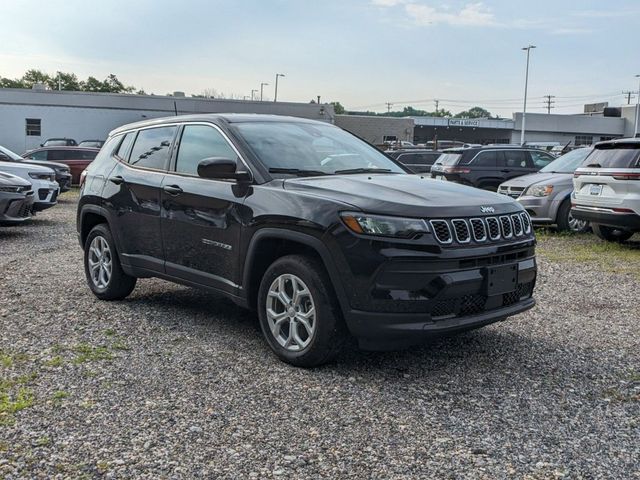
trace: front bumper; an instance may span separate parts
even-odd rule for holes
[[[9,225],[16,225],[30,219],[32,214],[34,201],[34,195],[32,191],[29,194],[25,196],[17,194],[8,198],[3,199],[0,203],[0,224]]]
[[[572,208],[571,212],[574,217],[581,220],[585,220],[593,223],[616,228],[635,231],[640,231],[640,215],[629,212],[614,212],[611,208],[576,205]]]
[[[529,214],[533,224],[547,224],[556,222],[555,214],[556,208],[554,210],[553,200],[549,197],[520,196],[516,199],[525,209]]]
[[[34,182],[35,194],[36,197],[34,205],[34,211],[41,211],[47,209],[56,205],[58,196],[60,191],[59,186],[56,182],[48,182],[45,184],[36,185]]]

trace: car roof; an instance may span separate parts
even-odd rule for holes
[[[40,147],[36,149],[31,150],[26,153],[29,153],[39,151],[60,150],[69,151],[67,150],[78,151],[99,151],[99,148],[91,147],[69,146],[46,146],[44,147]]]
[[[259,114],[217,113],[215,114],[198,114],[164,117],[137,122],[124,125],[115,129],[110,132],[109,136],[133,129],[179,122],[198,122],[196,121],[219,123],[235,123],[258,122],[284,122],[316,124],[333,126],[329,123],[297,117],[276,115]]]
[[[594,145],[594,148],[603,148],[612,147],[626,145],[631,145],[640,147],[640,138],[619,138],[621,139],[616,139],[605,141],[599,142]]]
[[[430,153],[441,154],[442,152],[438,150],[415,148],[417,149],[399,149],[391,151],[390,153],[404,154],[405,153]]]

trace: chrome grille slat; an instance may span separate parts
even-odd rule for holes
[[[431,220],[430,223],[437,240],[441,243],[446,244],[452,243],[452,237],[451,230],[447,221],[443,220]]]
[[[489,237],[491,240],[495,241],[499,239],[501,235],[500,230],[500,226],[498,221],[496,217],[487,217],[485,221],[486,221],[488,229]]]
[[[471,242],[471,236],[470,232],[469,227],[466,221],[462,219],[455,219],[451,221],[457,242],[462,244]]]
[[[508,216],[500,216],[499,218],[501,227],[501,231],[502,235],[505,239],[508,239],[513,237],[513,228],[510,217]]]
[[[511,219],[514,229],[514,234],[515,236],[519,236],[523,235],[523,228],[521,219],[519,214],[513,214],[512,216],[511,214]]]
[[[482,242],[487,240],[487,230],[484,221],[480,218],[474,218],[470,219],[471,229],[473,233],[474,240],[477,242]]]
[[[527,212],[522,212],[520,215],[523,225],[523,230],[525,234],[527,234],[531,232],[531,221],[529,216]]]

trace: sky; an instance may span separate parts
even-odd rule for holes
[[[319,95],[323,102],[340,101],[347,109],[386,111],[388,101],[394,111],[406,106],[433,111],[436,104],[455,113],[478,105],[507,118],[523,107],[526,54],[521,48],[533,43],[530,62],[528,111],[544,112],[543,95],[555,95],[554,113],[580,113],[585,102],[608,101],[612,107],[627,102],[622,91],[639,89],[636,74],[640,74],[638,27],[640,23],[640,1],[636,0],[497,0],[489,1],[375,0],[143,0],[50,0],[46,1],[0,0],[2,27],[0,31],[0,76],[18,78],[28,69],[73,72],[83,79],[90,75],[102,79],[112,72],[126,84],[160,95],[179,90],[194,95],[213,90],[229,95],[248,96],[264,82],[264,98],[273,98],[275,74],[280,72],[278,100],[307,102]]]

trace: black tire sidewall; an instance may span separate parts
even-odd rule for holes
[[[588,222],[583,230],[577,231],[572,230],[569,224],[569,217],[571,209],[571,204],[569,199],[563,201],[558,210],[556,224],[559,230],[564,232],[575,233],[585,233],[589,227]]]
[[[600,239],[611,242],[623,242],[627,240],[632,236],[633,236],[633,232],[597,224],[592,224],[592,228],[594,232]],[[613,232],[620,232],[617,234]]]
[[[269,345],[280,359],[295,366],[306,367],[316,366],[326,362],[337,352],[346,334],[341,327],[342,322],[334,294],[323,266],[313,258],[301,255],[290,255],[276,260],[266,271],[261,281],[257,302],[257,307],[260,325],[263,333]],[[295,352],[287,350],[277,342],[270,330],[266,314],[266,303],[268,290],[275,279],[279,276],[288,273],[299,277],[307,286],[312,296],[316,312],[316,325],[314,335],[309,345],[303,351]]]

